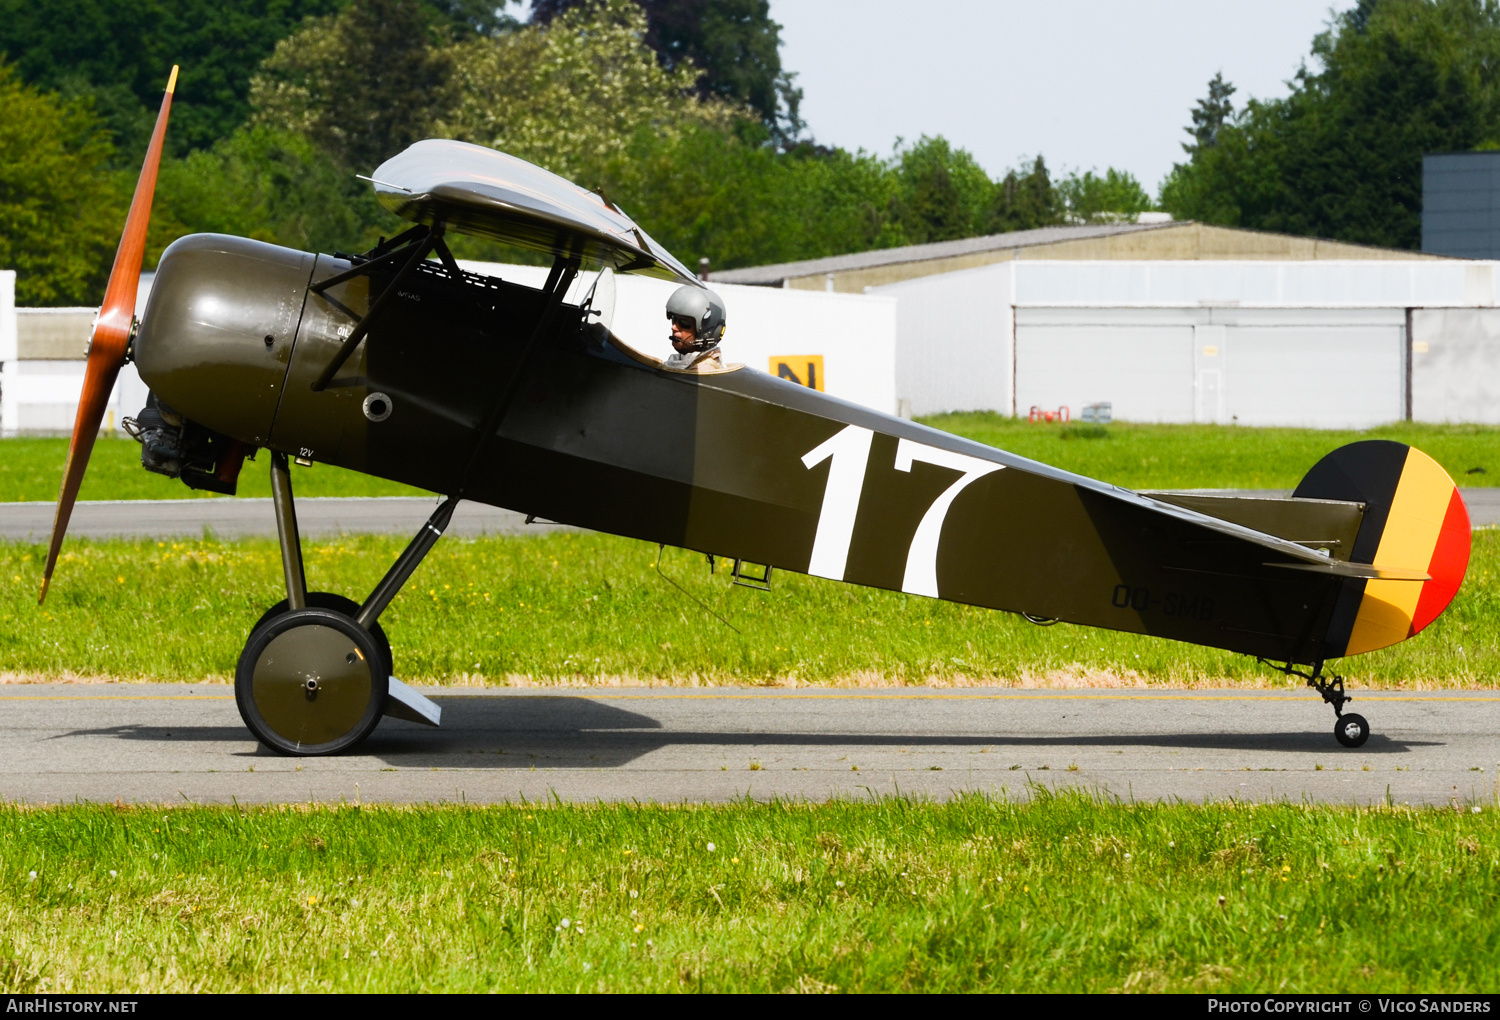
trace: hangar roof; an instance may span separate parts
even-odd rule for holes
[[[910,279],[953,272],[1011,260],[1050,260],[1070,262],[1108,260],[1145,261],[1319,261],[1442,260],[1445,256],[1190,221],[1155,220],[1150,213],[1151,222],[1059,226],[849,254],[795,262],[714,272],[710,280],[718,282],[857,293]]]
[[[1161,223],[1136,223],[1054,226],[932,243],[874,250],[809,260],[715,272],[712,281],[758,285],[780,285],[785,279],[982,253],[1138,232],[1182,225],[1182,221]]]

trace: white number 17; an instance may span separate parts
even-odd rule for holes
[[[852,536],[866,473],[874,432],[852,424],[803,456],[802,462],[810,469],[832,458],[807,573],[837,580],[844,579]],[[961,471],[961,475],[933,501],[916,529],[908,554],[901,590],[937,598],[936,560],[943,524],[950,506],[959,493],[976,479],[1004,468],[1000,464],[902,439],[898,445],[894,468],[910,473],[913,463],[920,462]]]

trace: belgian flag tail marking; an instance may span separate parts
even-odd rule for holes
[[[1428,580],[1346,579],[1342,585],[1324,643],[1327,658],[1361,653],[1393,645],[1420,632],[1448,606],[1462,583],[1470,555],[1471,531],[1466,507],[1453,480],[1432,458],[1418,450],[1396,442],[1380,440],[1351,444],[1329,454],[1312,469],[1293,495],[1297,497],[1348,500],[1366,504],[1365,516],[1348,559],[1388,569],[1427,573]]]

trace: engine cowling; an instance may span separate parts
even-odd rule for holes
[[[162,256],[134,344],[134,357],[141,377],[160,401],[187,419],[254,449],[267,443],[285,383],[315,255],[244,238],[212,234],[193,234],[175,241]]]

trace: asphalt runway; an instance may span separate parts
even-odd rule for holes
[[[202,537],[207,531],[223,539],[276,535],[273,509],[269,499],[237,498],[207,498],[178,500],[86,501],[77,503],[69,527],[69,536],[87,538],[161,538]],[[415,533],[439,502],[432,497],[326,497],[297,499],[299,530],[306,537],[323,537],[345,533]],[[458,506],[447,534],[461,536],[488,534],[541,534],[564,527],[541,520],[527,526],[519,513],[465,501]],[[0,540],[46,542],[53,523],[54,504],[41,502],[0,503]],[[1475,528],[1500,525],[1500,487],[1462,490]],[[1239,490],[1243,495],[1284,496],[1289,492],[1277,490]],[[1232,490],[1198,490],[1206,492],[1227,492]]]
[[[1363,749],[1343,749],[1332,737],[1333,712],[1310,692],[922,690],[848,691],[733,689],[499,690],[422,689],[443,707],[444,725],[437,730],[387,718],[357,755],[291,760],[260,749],[242,726],[229,688],[215,685],[55,685],[0,686],[0,800],[38,803],[120,800],[151,803],[300,802],[492,802],[530,800],[681,802],[780,797],[818,800],[902,793],[941,798],[969,790],[1022,798],[1041,786],[1078,787],[1127,800],[1228,800],[1497,806],[1500,695],[1483,693],[1358,693],[1352,709],[1371,719],[1373,735]]]
[[[224,539],[276,536],[274,511],[269,498],[208,498],[167,500],[80,501],[75,505],[68,531],[70,538],[202,538],[207,532]],[[299,531],[303,537],[327,537],[345,533],[414,534],[440,502],[436,497],[325,497],[296,499]],[[538,520],[527,526],[523,514],[466,501],[459,503],[446,534],[460,536],[491,534],[538,534],[570,528]],[[0,503],[0,540],[46,542],[51,532],[55,506],[52,502]]]

